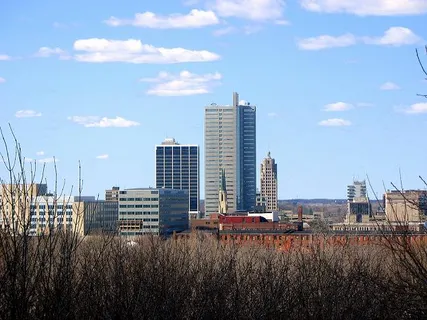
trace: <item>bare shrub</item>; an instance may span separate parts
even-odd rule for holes
[[[14,188],[13,197],[2,197],[2,219],[11,206],[19,223],[0,230],[0,319],[278,319],[385,319],[420,318],[424,316],[427,287],[426,250],[420,244],[415,247],[409,238],[391,238],[389,247],[333,245],[326,241],[315,243],[310,248],[295,248],[287,252],[254,245],[223,244],[216,237],[197,232],[188,238],[168,239],[146,236],[130,241],[121,237],[97,236],[83,237],[75,230],[59,230],[51,229],[39,234],[30,233],[31,220],[27,219],[28,207],[37,195],[29,195],[25,188]],[[11,156],[6,144],[6,168],[10,179],[1,185],[25,185],[36,181],[32,171],[28,180],[25,171],[25,161],[15,138],[15,155]],[[55,189],[56,198],[62,192]],[[323,234],[326,240],[331,235]]]

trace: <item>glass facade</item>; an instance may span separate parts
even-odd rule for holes
[[[238,193],[241,189],[236,186],[238,181],[237,177],[236,154],[236,109],[232,106],[221,106],[213,105],[205,108],[205,215],[218,212],[219,200],[219,190],[221,178],[221,170],[224,169],[226,178],[227,200],[229,211],[235,211],[237,207],[236,199],[240,197]]]
[[[200,203],[199,180],[199,147],[196,145],[182,145],[176,144],[174,145],[157,145],[155,150],[156,158],[156,166],[155,170],[156,174],[156,188],[163,188],[187,190],[189,195],[189,212],[200,212],[199,203]]]
[[[227,199],[229,211],[244,210],[250,211],[254,209],[256,198],[256,107],[247,103],[240,105],[238,102],[238,93],[233,93],[233,106],[219,106],[215,104],[205,107],[205,211],[206,215],[218,212],[219,196],[219,189],[221,177],[221,169],[225,170],[227,193]]]
[[[84,231],[85,235],[89,234],[93,234],[108,233],[113,234],[117,233],[118,209],[118,201],[108,201],[98,200],[96,201],[84,201]]]
[[[147,188],[141,189],[129,189],[120,191],[118,206],[119,218],[119,227],[120,235],[131,236],[145,235],[150,234],[168,236],[175,232],[181,232],[188,229],[189,224],[188,215],[188,193],[186,190],[160,189],[159,190]]]
[[[240,183],[241,191],[240,189],[241,198],[239,201],[238,210],[253,211],[256,200],[256,111],[254,107],[246,105],[244,106],[238,106],[239,136],[238,153],[240,176]]]

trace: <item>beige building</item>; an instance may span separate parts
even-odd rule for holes
[[[410,190],[402,192],[398,191],[393,191],[385,193],[384,198],[386,216],[388,221],[395,222],[423,222],[427,220],[427,192],[422,190]]]
[[[52,231],[70,231],[75,232],[81,235],[84,235],[84,202],[75,202],[72,196],[66,196],[58,198],[51,196],[40,196],[33,201],[30,208],[31,217],[30,224],[30,234],[35,235],[48,234]]]
[[[55,197],[47,194],[47,186],[43,184],[15,185],[1,185],[0,192],[0,228],[15,233],[27,233],[33,236],[50,233],[51,231],[66,230],[73,231],[83,235],[84,231],[84,207],[82,202],[75,202],[72,196]]]
[[[47,184],[36,184],[35,183],[26,185],[20,184],[2,184],[0,188],[0,229],[12,229],[21,232],[29,223],[29,215],[31,202],[39,196],[47,193]]]
[[[267,157],[262,161],[261,166],[260,176],[261,196],[266,199],[266,211],[278,211],[278,191],[277,168],[277,164],[275,163],[275,159],[271,158],[269,151]]]

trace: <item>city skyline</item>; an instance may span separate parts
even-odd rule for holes
[[[4,131],[11,122],[25,156],[47,166],[46,173],[48,185],[53,185],[54,174],[52,156],[58,160],[58,178],[76,189],[78,182],[78,161],[81,160],[85,195],[101,195],[114,184],[124,188],[155,186],[152,151],[157,142],[172,136],[182,143],[200,145],[200,153],[204,153],[203,122],[204,106],[229,100],[230,92],[235,91],[257,107],[257,166],[269,150],[280,165],[279,199],[302,198],[346,198],[346,187],[354,176],[364,180],[368,174],[376,193],[381,194],[394,183],[399,184],[399,170],[406,189],[425,188],[418,176],[427,177],[426,166],[427,152],[424,148],[423,130],[427,124],[427,100],[415,94],[427,92],[426,80],[417,62],[414,49],[419,47],[422,60],[427,62],[423,49],[427,36],[424,26],[427,10],[427,2],[395,0],[393,8],[383,1],[358,1],[353,4],[322,0],[286,2],[277,0],[248,0],[248,6],[237,5],[242,1],[224,0],[183,2],[177,1],[165,7],[148,1],[137,3],[126,0],[120,4],[106,1],[61,3],[46,0],[35,3],[4,3],[0,5],[0,125]],[[204,199],[204,160],[200,159],[201,198]],[[0,165],[0,178],[6,170]]]

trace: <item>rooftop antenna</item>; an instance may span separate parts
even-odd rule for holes
[[[239,94],[237,92],[233,92],[233,106],[235,107],[239,105]]]

